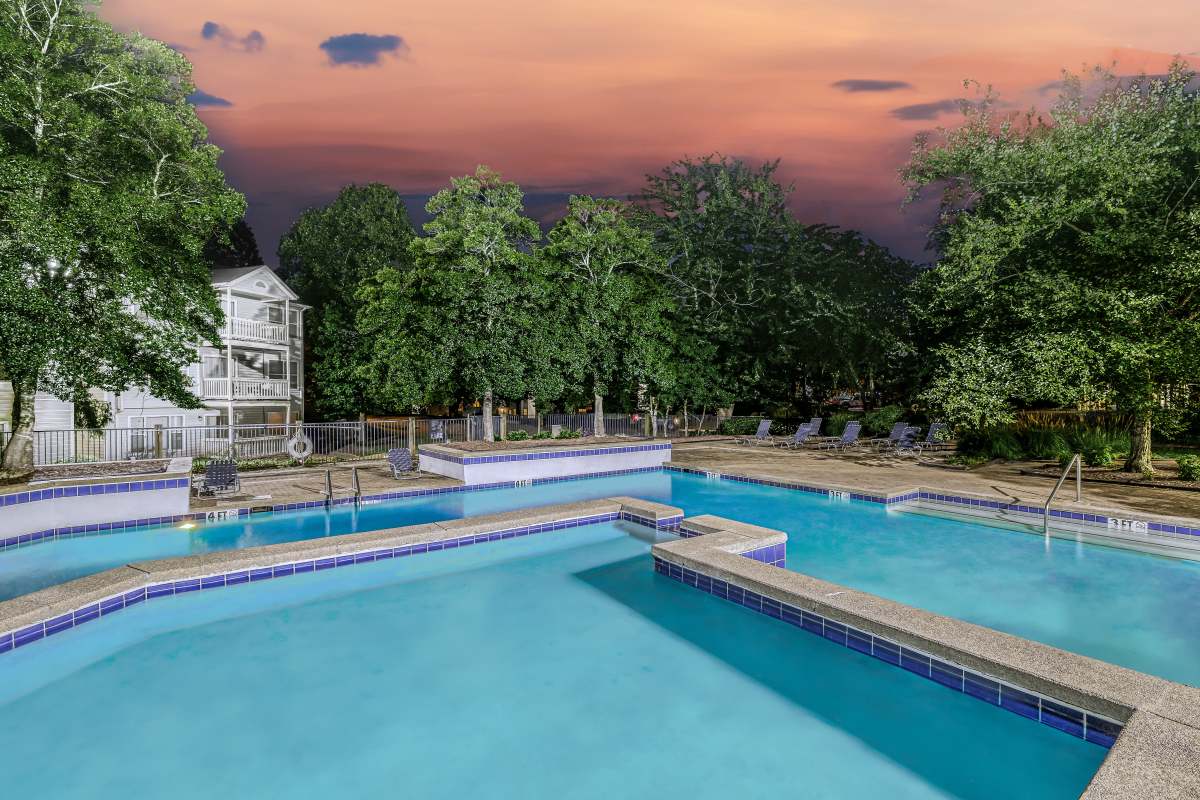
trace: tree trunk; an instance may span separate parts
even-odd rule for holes
[[[594,397],[594,436],[606,436],[604,419],[603,400],[603,396],[595,392]]]
[[[1151,411],[1146,409],[1137,412],[1131,429],[1130,452],[1124,466],[1124,471],[1145,474],[1153,474],[1151,433],[1152,423]]]
[[[32,476],[34,469],[33,432],[35,421],[35,391],[32,385],[13,380],[12,384],[14,393],[12,408],[12,431],[0,459],[0,483],[13,483],[22,482]]]
[[[489,442],[494,441],[493,416],[493,393],[490,388],[484,392],[482,403],[483,440]]]

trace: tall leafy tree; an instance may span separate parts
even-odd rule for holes
[[[622,382],[626,388],[640,384],[660,385],[671,372],[669,365],[674,337],[669,317],[674,305],[659,277],[661,266],[650,234],[632,222],[626,205],[618,200],[571,196],[567,213],[549,232],[547,244],[539,252],[553,284],[552,296],[565,315],[561,351],[569,354],[571,376],[593,396],[595,435],[604,435],[604,397],[615,383]]]
[[[786,207],[789,190],[775,180],[778,161],[756,167],[721,155],[676,161],[657,175],[647,176],[647,184],[639,197],[663,260],[662,276],[679,305],[680,336],[705,343],[697,352],[708,352],[712,358],[710,373],[718,383],[708,393],[726,398],[741,397],[764,375],[763,348],[766,320],[760,310],[773,291],[772,282],[787,261],[796,226]]]
[[[1175,63],[1166,77],[1125,80],[1103,75],[1098,89],[1076,76],[1067,76],[1065,91],[1048,115],[1001,116],[990,101],[966,109],[964,124],[936,139],[920,138],[904,176],[914,194],[931,187],[942,193],[941,218],[934,237],[942,258],[921,283],[924,325],[939,363],[926,397],[969,425],[984,425],[1008,420],[1016,403],[1108,400],[1135,417],[1127,470],[1150,472],[1152,417],[1163,385],[1195,382],[1200,376],[1200,103],[1184,63]]]
[[[193,87],[187,60],[166,46],[135,34],[120,34],[96,17],[83,0],[3,0],[0,4],[0,370],[14,388],[13,430],[4,451],[0,477],[16,480],[31,473],[35,391],[45,391],[65,400],[85,399],[89,386],[116,392],[136,385],[186,408],[199,405],[181,369],[195,358],[194,342],[218,339],[219,308],[202,250],[216,229],[232,224],[244,212],[244,198],[226,186],[206,131],[185,99]]]
[[[359,332],[371,341],[371,359],[363,374],[384,402],[408,404],[467,398],[480,401],[485,419],[491,420],[495,397],[556,396],[562,391],[561,368],[555,365],[553,322],[546,314],[548,286],[540,262],[530,251],[541,234],[536,223],[524,215],[521,188],[482,165],[473,175],[452,179],[450,186],[434,195],[425,208],[432,218],[424,227],[425,235],[410,243],[415,268],[407,275],[393,268],[382,269],[360,294]],[[493,439],[492,425],[484,424],[484,438]]]
[[[320,418],[345,418],[372,409],[373,395],[361,370],[370,357],[370,342],[361,336],[356,326],[359,289],[383,268],[403,274],[412,268],[413,258],[409,247],[415,235],[403,200],[395,190],[381,183],[345,186],[334,201],[327,206],[305,210],[279,243],[280,272],[306,304],[313,306],[307,321],[306,344],[309,349],[309,389],[311,406]]]
[[[214,234],[207,243],[204,252],[205,259],[215,267],[232,268],[254,267],[264,264],[254,232],[244,218],[240,218],[233,225]]]

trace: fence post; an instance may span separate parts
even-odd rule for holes
[[[410,416],[408,419],[407,429],[408,427],[408,437],[410,454],[416,456],[418,451],[416,437],[416,423],[415,418]]]
[[[536,432],[539,436],[542,432],[543,428],[543,415],[540,413],[536,413]]]
[[[503,442],[507,437],[507,415],[503,414],[499,414],[499,437]]]

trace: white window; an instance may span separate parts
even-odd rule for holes
[[[201,367],[202,369],[201,376],[204,378],[228,378],[228,373],[227,369],[228,365],[226,356],[222,354],[203,355]]]
[[[299,362],[296,360],[290,360],[290,388],[297,391],[300,387],[300,373]]]
[[[267,318],[270,323],[281,324],[283,323],[283,309],[278,305],[267,305]]]
[[[300,316],[301,312],[297,310],[289,309],[288,330],[289,337],[293,339],[299,338],[300,334]]]

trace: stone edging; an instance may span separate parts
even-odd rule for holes
[[[596,444],[589,447],[572,447],[538,449],[534,448],[515,449],[510,452],[497,452],[489,454],[469,455],[470,451],[463,451],[450,447],[435,445],[421,445],[417,454],[461,465],[470,465],[604,455],[625,453],[670,450],[672,446],[670,442],[656,442],[649,444],[630,445],[621,443],[607,444]]]
[[[703,535],[653,545],[656,572],[915,673],[940,684],[1112,749],[1083,797],[1088,798],[1192,797],[1200,790],[1200,772],[1195,766],[1200,755],[1200,690],[994,630],[911,607],[870,594],[742,557],[746,553],[777,541],[781,533],[711,517],[684,519],[680,532],[691,531],[701,522]]]

